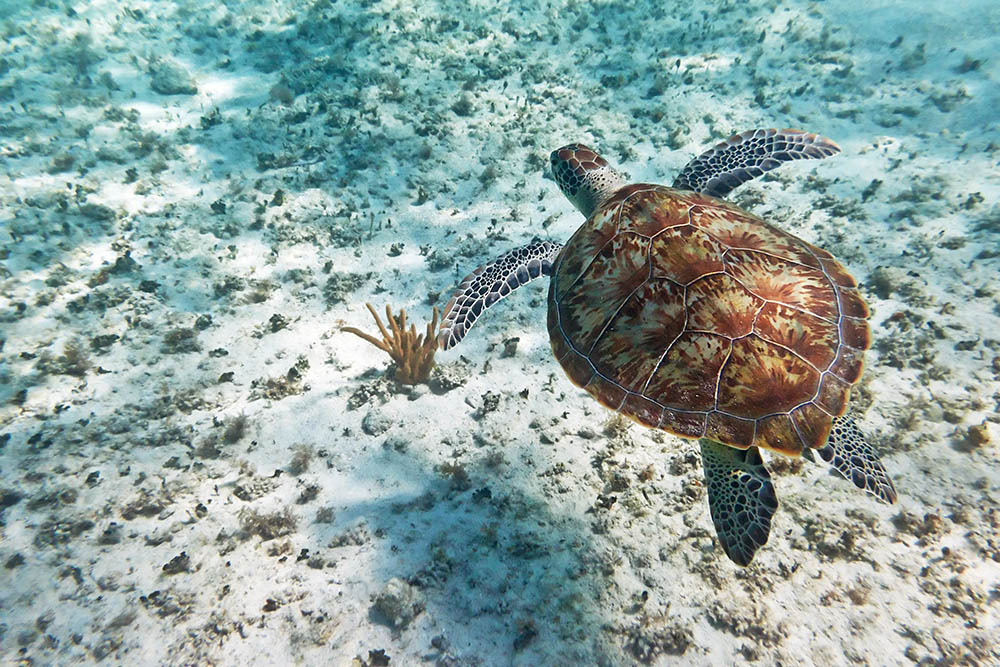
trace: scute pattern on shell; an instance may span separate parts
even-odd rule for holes
[[[572,380],[605,405],[645,424],[687,437],[706,437],[737,448],[760,446],[791,455],[825,444],[834,417],[844,413],[851,386],[860,378],[864,351],[869,347],[868,311],[853,279],[830,254],[735,206],[706,195],[649,184],[626,185],[576,232],[559,257],[550,286],[548,323],[553,352]]]

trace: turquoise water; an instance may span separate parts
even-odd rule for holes
[[[1000,338],[997,7],[992,3],[841,2],[452,4],[443,2],[0,3],[0,580],[0,656],[13,664],[414,664],[471,665],[608,664],[989,664],[997,661]],[[377,332],[366,306],[404,308],[419,332],[471,270],[535,238],[563,244],[584,220],[552,180],[548,152],[576,140],[593,147],[633,181],[670,184],[689,159],[737,131],[796,127],[834,139],[842,153],[825,160],[795,162],[741,187],[727,199],[836,256],[857,280],[871,311],[872,345],[850,406],[896,484],[898,503],[882,506],[819,464],[765,453],[780,503],[767,544],[745,570],[730,563],[715,538],[696,443],[617,418],[569,381],[548,346],[545,280],[535,281],[488,311],[458,348],[436,353],[437,371],[414,386],[396,383],[387,355],[340,327]]]

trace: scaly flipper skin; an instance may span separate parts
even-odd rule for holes
[[[707,439],[700,439],[701,452],[711,514],[720,543],[730,559],[739,565],[746,566],[750,563],[756,551],[767,542],[771,520],[778,506],[777,499],[767,471],[756,447],[741,450],[723,445]]]
[[[538,277],[551,275],[552,266],[563,245],[546,241],[536,241],[513,250],[477,269],[463,280],[445,308],[443,318],[438,337],[442,349],[447,350],[458,344],[485,310],[517,288]]]
[[[799,159],[821,159],[840,153],[840,148],[829,139],[812,133],[788,129],[756,129],[737,134],[722,142],[690,161],[676,178],[672,187],[679,189],[689,190],[721,198],[740,185],[777,167],[784,162]]]
[[[898,497],[893,484],[873,447],[867,443],[863,434],[854,421],[848,417],[836,417],[833,421],[830,435],[825,446],[817,450],[818,454],[848,480],[852,481],[857,487],[873,495],[882,501],[892,505]]]

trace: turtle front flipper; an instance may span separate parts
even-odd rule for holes
[[[860,488],[889,504],[893,504],[898,496],[894,486],[874,448],[867,442],[861,430],[851,418],[842,416],[834,418],[830,434],[825,446],[817,450],[818,454],[841,474]]]
[[[706,439],[700,439],[701,452],[711,514],[719,541],[729,558],[739,565],[745,566],[750,563],[756,551],[768,541],[771,519],[779,505],[767,470],[756,447],[740,450]]]
[[[756,129],[734,135],[690,161],[676,178],[672,187],[685,190],[689,190],[721,198],[743,183],[760,176],[787,161],[799,159],[822,159],[840,152],[840,148],[829,139],[812,133],[788,129]]]
[[[512,250],[493,261],[481,267],[463,279],[445,308],[438,336],[442,349],[447,350],[459,343],[484,311],[519,287],[538,277],[551,275],[553,264],[563,245],[546,241],[535,241],[527,245]]]

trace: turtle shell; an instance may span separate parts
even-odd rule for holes
[[[640,183],[622,188],[579,228],[561,252],[550,283],[548,325],[553,352],[569,377],[604,405],[649,426],[687,437],[705,437],[742,450],[755,445],[791,455],[824,445],[834,417],[844,413],[851,387],[862,374],[863,353],[870,345],[868,310],[854,280],[831,254],[769,224],[738,207],[711,196]]]

